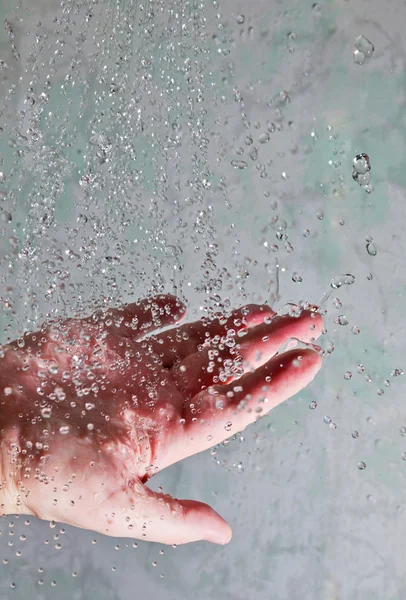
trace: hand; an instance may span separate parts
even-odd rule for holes
[[[203,540],[223,544],[231,540],[231,528],[209,505],[192,500],[179,500],[150,490],[145,484],[152,475],[174,463],[217,444],[245,427],[303,388],[314,378],[322,363],[319,355],[311,350],[293,350],[277,355],[279,348],[294,337],[309,343],[320,335],[323,325],[320,315],[306,310],[298,317],[278,316],[267,306],[251,305],[233,312],[230,317],[188,323],[151,336],[153,331],[179,322],[185,315],[185,307],[174,296],[161,296],[96,314],[90,317],[56,322],[3,347],[4,355],[0,362],[0,426],[2,438],[2,508],[4,513],[22,513],[57,521],[115,536],[130,537],[170,544]]]

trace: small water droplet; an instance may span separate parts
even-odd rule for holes
[[[358,335],[360,333],[360,329],[357,326],[353,326],[351,330],[354,335]]]
[[[295,272],[292,277],[292,281],[296,283],[301,283],[303,280],[300,274],[299,274]]]
[[[361,66],[362,65],[365,63],[366,58],[363,52],[361,52],[357,49],[355,49],[353,53],[353,59],[354,63]]]
[[[317,403],[316,401],[312,401],[309,405],[309,407],[312,411],[313,410],[317,408]]]
[[[369,255],[372,256],[376,256],[377,254],[377,250],[375,246],[372,242],[368,242],[366,245],[366,249]]]
[[[333,421],[332,420],[331,417],[327,416],[324,416],[323,419],[324,423],[329,424]]]
[[[239,14],[237,17],[237,23],[241,25],[242,24],[245,22],[245,16],[243,14]]]
[[[359,432],[357,430],[353,430],[355,431],[352,431],[351,436],[352,434],[352,438],[357,439],[359,438]]]
[[[364,54],[366,58],[370,58],[373,54],[374,50],[374,46],[367,38],[362,35],[360,35],[356,37],[355,42],[355,48],[360,52]]]
[[[401,436],[406,436],[406,428],[405,426],[401,426],[403,427],[400,427],[399,432]]]
[[[232,427],[232,423],[230,421],[226,423],[224,428],[226,431],[230,431]]]
[[[61,426],[59,430],[62,435],[65,435],[69,433],[69,426],[65,425],[67,426]]]
[[[352,373],[349,371],[347,371],[344,376],[345,381],[346,380],[350,380],[352,377]]]
[[[391,374],[393,377],[397,377],[403,375],[404,373],[402,369],[399,369],[397,368],[393,370]]]
[[[241,160],[233,160],[232,159],[231,164],[235,169],[245,169],[248,165],[249,164],[245,161]]]
[[[357,464],[357,468],[360,470],[365,470],[366,468],[366,463],[362,461],[359,461]]]
[[[349,322],[346,316],[344,315],[338,315],[334,320],[334,322],[342,326],[345,326],[349,324]]]

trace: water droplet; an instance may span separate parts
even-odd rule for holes
[[[324,211],[321,209],[320,209],[316,212],[316,216],[319,220],[323,220],[324,218]]]
[[[4,172],[0,171],[0,183],[5,183],[6,181],[6,176]]]
[[[69,433],[69,426],[65,425],[66,426],[61,426],[59,430],[62,435],[65,435]]]
[[[352,377],[352,373],[349,371],[347,371],[344,376],[345,381],[346,380],[350,380]]]
[[[254,147],[250,150],[249,154],[249,158],[250,156],[251,160],[256,161],[258,157],[258,151],[256,147]]]
[[[399,432],[401,436],[406,436],[406,428],[405,426],[401,426],[403,427],[400,427]]]
[[[349,322],[346,316],[344,315],[340,315],[334,319],[334,322],[342,326],[345,326],[349,324]]]
[[[231,164],[235,169],[245,169],[248,165],[249,164],[245,161],[241,160],[233,160],[232,159]]]
[[[355,48],[360,52],[364,54],[366,58],[370,58],[373,54],[374,50],[374,45],[365,37],[363,35],[359,35],[355,40]]]
[[[361,175],[366,173],[370,171],[371,169],[370,161],[369,156],[365,153],[361,153],[357,155],[356,156],[353,161],[353,166],[354,170],[357,175],[361,174]]]
[[[226,431],[230,431],[232,427],[232,423],[231,422],[227,422],[225,425],[225,427],[224,427]]]
[[[292,277],[292,281],[296,283],[301,283],[303,280],[300,274],[299,274],[295,272]]]
[[[332,420],[331,417],[327,416],[324,416],[323,419],[324,423],[329,424],[333,421]]]
[[[366,468],[366,463],[362,461],[359,461],[357,464],[357,468],[360,470],[365,470]]]
[[[399,369],[397,368],[393,370],[391,374],[393,377],[397,377],[403,375],[404,373],[402,369]]]
[[[259,143],[264,144],[269,142],[271,138],[268,132],[265,132],[260,135],[258,139]]]
[[[351,330],[354,335],[358,335],[360,333],[360,329],[357,326],[353,326]]]
[[[368,242],[366,245],[366,249],[369,255],[372,256],[376,256],[377,254],[377,250],[373,242]]]
[[[50,407],[45,407],[41,409],[41,415],[45,418],[50,418],[52,414],[52,408]]]
[[[353,59],[355,64],[359,65],[363,65],[365,62],[366,58],[363,52],[358,51],[360,50],[355,49],[353,53]]]
[[[352,438],[357,439],[359,438],[359,432],[357,430],[353,430],[355,431],[352,431],[351,436],[352,434]]]
[[[312,411],[313,410],[317,408],[317,403],[316,401],[312,401],[309,405],[309,407]]]
[[[352,285],[355,281],[355,279],[354,275],[350,274],[344,274],[346,275],[337,276],[332,279],[330,284],[333,289],[337,289],[341,287],[343,285]]]
[[[243,14],[239,14],[237,17],[237,23],[241,25],[242,24],[245,22],[245,16]]]

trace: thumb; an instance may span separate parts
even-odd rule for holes
[[[231,528],[222,517],[207,504],[192,500],[179,500],[164,494],[154,492],[143,485],[143,493],[139,508],[141,518],[138,524],[141,529],[140,539],[167,544],[181,544],[203,540],[218,544],[226,544],[231,540],[232,534]],[[134,523],[133,533],[136,528]]]

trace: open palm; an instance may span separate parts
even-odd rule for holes
[[[230,526],[208,505],[192,500],[179,500],[150,490],[145,484],[150,477],[167,466],[219,443],[247,426],[308,384],[320,368],[321,358],[311,350],[294,350],[278,354],[278,349],[293,337],[310,343],[320,335],[323,325],[321,316],[305,310],[299,317],[276,316],[268,306],[250,305],[235,311],[227,318],[219,317],[176,326],[158,334],[152,332],[179,322],[185,315],[185,307],[173,296],[159,296],[115,309],[100,311],[85,319],[71,319],[53,323],[6,346],[0,368],[2,450],[3,496],[4,512],[26,513],[115,536],[131,537],[171,544],[204,539],[216,543],[227,543],[231,537]]]

